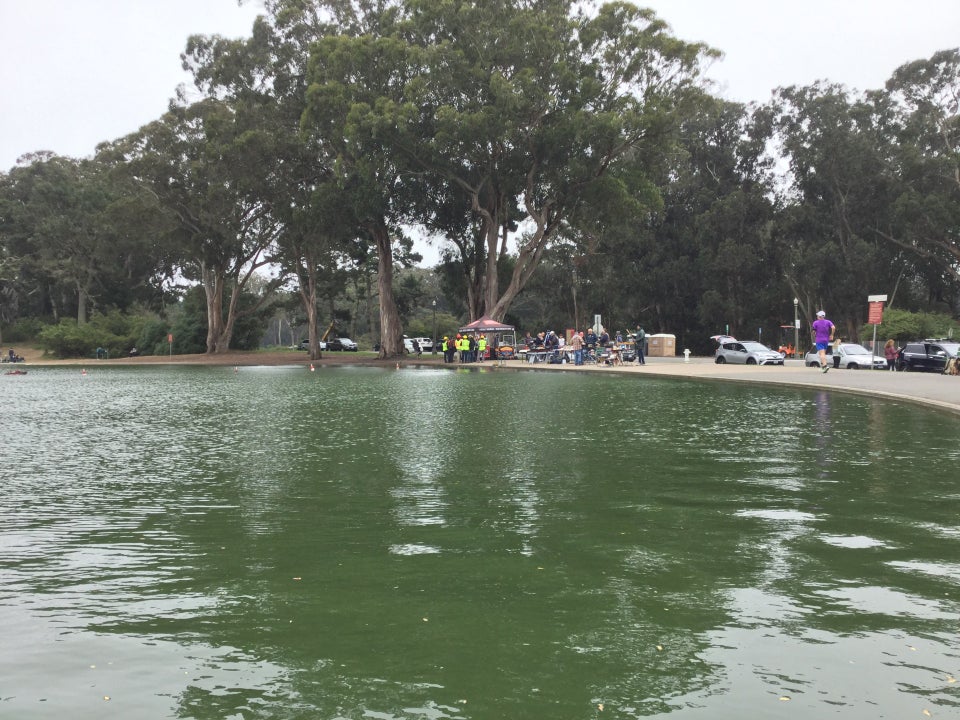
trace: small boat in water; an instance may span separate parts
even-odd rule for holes
[[[19,369],[17,370],[11,370],[6,372],[5,375],[26,375],[28,371]]]

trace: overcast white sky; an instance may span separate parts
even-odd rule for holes
[[[179,56],[190,33],[247,36],[261,3],[254,0],[239,8],[236,0],[0,0],[0,171],[9,171],[21,154],[43,150],[73,157],[90,156],[98,142],[116,139],[161,116],[179,84],[189,79],[180,68]],[[765,101],[774,87],[826,79],[859,89],[880,87],[895,68],[907,61],[931,56],[934,51],[960,45],[960,0],[916,0],[910,4],[888,0],[808,0],[788,3],[781,0],[650,0],[638,3],[654,8],[683,39],[705,41],[727,55],[710,70],[724,97],[741,101]]]

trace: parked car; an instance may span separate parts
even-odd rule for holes
[[[320,342],[320,349],[330,351],[357,351],[358,347],[357,343],[348,337],[341,337],[329,339],[325,342]]]
[[[321,351],[333,350],[340,351],[344,350],[351,351],[358,351],[357,343],[349,338],[333,338],[326,341],[318,341],[318,349]],[[306,339],[301,341],[297,347],[300,350],[309,351],[309,340]]]
[[[827,351],[828,362],[832,362],[832,367],[836,368],[857,369],[886,369],[887,365],[885,358],[874,354],[864,346],[854,343],[842,343],[836,346],[828,345]],[[820,367],[820,361],[818,353],[814,350],[804,355],[804,363],[809,367]]]
[[[405,349],[407,353],[414,353],[413,341],[416,340],[420,347],[421,353],[427,353],[432,352],[433,346],[433,341],[431,338],[423,337],[410,338],[405,335],[403,339]]]
[[[720,364],[728,363],[735,364],[760,365],[784,365],[785,354],[773,350],[759,342],[751,341],[740,341],[730,336],[713,336],[718,343],[718,347],[715,354],[715,363]]]
[[[922,341],[908,342],[900,353],[898,361],[898,369],[909,371],[930,371],[943,372],[948,359],[957,357],[960,347],[960,343],[954,340],[927,339]]]
[[[309,340],[305,339],[298,344],[298,350],[309,351]],[[318,343],[318,349],[322,351],[329,349],[327,342],[321,340]]]

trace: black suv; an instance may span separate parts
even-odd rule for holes
[[[951,340],[926,339],[926,340],[907,343],[899,354],[898,369],[908,371],[931,371],[942,372],[946,365],[947,360],[957,356],[960,345],[957,341]]]

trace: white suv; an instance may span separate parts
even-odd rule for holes
[[[433,343],[432,339],[425,337],[410,338],[404,335],[403,341],[406,352],[411,354],[415,352],[413,344],[414,340],[419,344],[421,352],[428,353],[432,351],[433,347]]]

